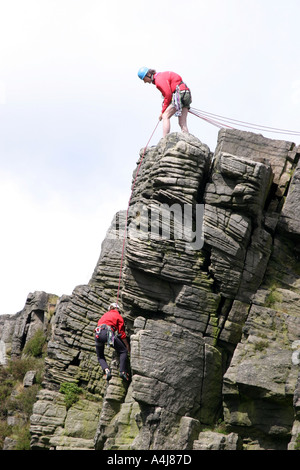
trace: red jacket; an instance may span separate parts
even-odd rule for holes
[[[121,335],[121,339],[122,339],[126,338],[125,327],[124,321],[118,310],[111,310],[107,312],[99,319],[97,326],[99,326],[103,324],[110,326]]]
[[[159,72],[155,74],[153,78],[153,82],[158,89],[162,94],[164,98],[162,109],[162,114],[170,104],[172,100],[172,96],[176,89],[177,85],[180,85],[180,90],[188,90],[188,88],[182,81],[181,76],[176,73],[169,71],[165,72]]]

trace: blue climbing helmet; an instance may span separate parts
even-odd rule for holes
[[[144,79],[147,74],[149,70],[149,68],[145,67],[141,67],[138,72],[138,77],[142,80]]]

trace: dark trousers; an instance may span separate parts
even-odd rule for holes
[[[97,358],[99,363],[104,371],[108,366],[105,358],[104,351],[105,345],[107,341],[107,331],[104,329],[102,329],[99,335],[99,338],[96,338],[95,342]],[[114,342],[114,348],[120,356],[120,372],[127,372],[127,368],[126,365],[128,352],[126,347],[121,338],[115,337]]]

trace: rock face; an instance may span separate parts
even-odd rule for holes
[[[15,315],[4,315],[0,316],[0,365],[6,365],[8,355],[12,360],[20,357],[26,344],[34,335],[38,330],[42,330],[47,337],[55,309],[58,298],[56,295],[50,294],[43,292],[35,292],[28,295],[24,308]]]
[[[31,449],[188,449],[203,450],[294,449],[300,446],[300,219],[297,207],[300,190],[300,150],[291,142],[271,140],[255,134],[234,130],[221,130],[215,153],[193,136],[177,133],[169,135],[145,153],[134,188],[129,209],[126,244],[120,282],[120,302],[131,344],[129,385],[124,384],[118,376],[118,357],[111,349],[106,352],[114,375],[106,384],[96,358],[93,333],[98,319],[117,296],[126,216],[125,212],[117,213],[102,245],[101,254],[89,284],[76,287],[72,295],[58,299],[55,312],[48,326],[49,336],[45,379],[31,415]],[[3,364],[9,346],[14,356],[20,354],[24,345],[24,335],[49,307],[49,297],[42,305],[30,298],[24,311],[12,318],[0,319],[0,358]],[[75,404],[68,408],[60,389],[62,383],[76,383],[82,391]]]

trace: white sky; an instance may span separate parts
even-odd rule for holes
[[[12,314],[22,309],[29,292],[41,290],[59,295],[70,294],[75,286],[89,281],[101,251],[101,244],[115,212],[126,208],[130,194],[131,177],[141,148],[145,146],[157,122],[161,107],[161,95],[153,85],[144,85],[137,77],[137,69],[145,65],[159,71],[170,70],[180,73],[191,89],[195,108],[245,121],[299,131],[300,84],[299,26],[300,2],[295,0],[153,0],[146,2],[135,0],[0,0],[0,204],[1,218],[0,241],[0,314]],[[215,150],[218,130],[189,114],[189,131]],[[161,125],[157,130],[150,145],[155,145],[162,136]],[[172,118],[172,131],[178,131],[177,119]],[[281,136],[264,134],[275,139]]]

